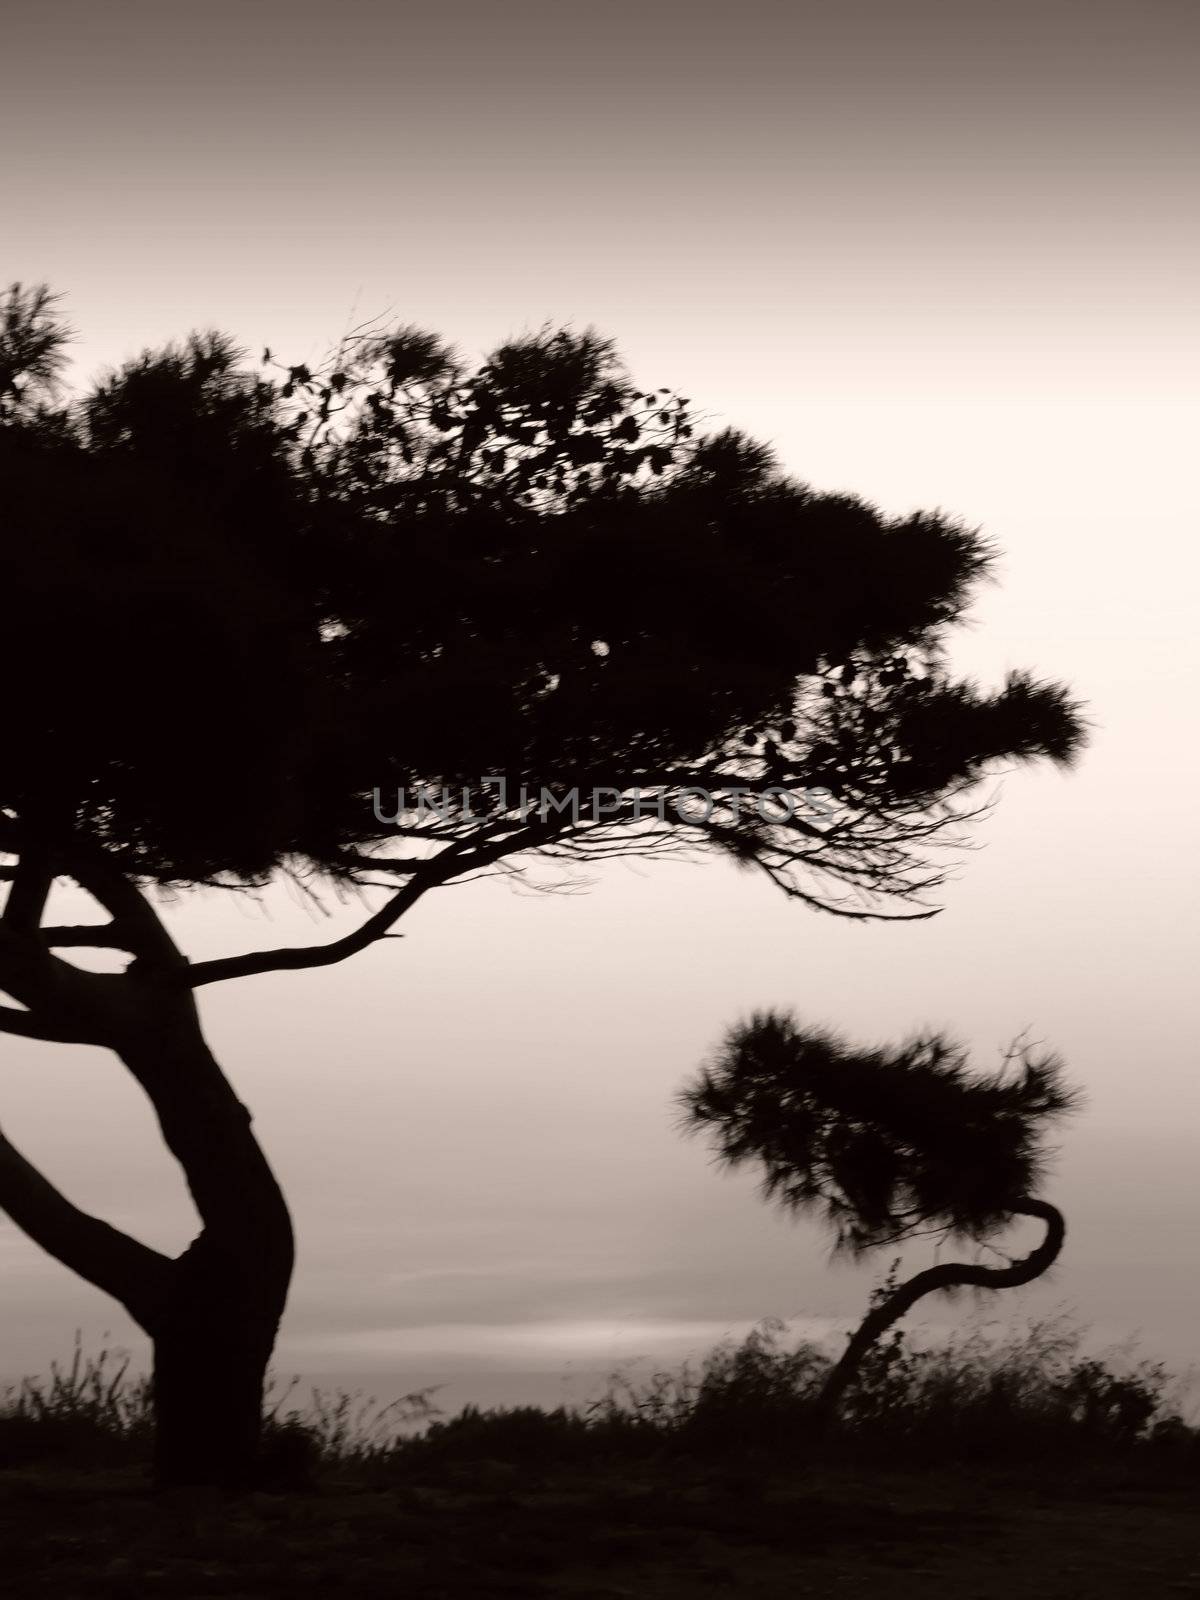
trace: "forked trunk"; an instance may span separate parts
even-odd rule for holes
[[[66,855],[71,875],[109,911],[113,924],[54,931],[50,943],[113,945],[136,955],[121,975],[85,972],[52,955],[39,928],[53,874],[41,842],[20,840],[22,859],[0,918],[0,986],[25,1009],[4,1008],[4,1030],[43,1039],[91,1044],[114,1050],[148,1095],[166,1143],[182,1169],[203,1228],[191,1247],[174,1260],[77,1208],[0,1134],[0,1209],[50,1254],[122,1304],[153,1340],[157,1478],[160,1483],[241,1487],[253,1481],[261,1429],[264,1376],[288,1292],[294,1253],[292,1224],[279,1186],[251,1129],[251,1119],[209,1050],[200,1028],[188,964],[138,889],[97,853],[72,844]]]
[[[1025,1196],[1012,1207],[1013,1214],[1035,1217],[1046,1224],[1046,1238],[1027,1256],[1000,1268],[970,1263],[942,1263],[918,1273],[873,1305],[852,1335],[845,1350],[829,1374],[818,1401],[818,1420],[829,1421],[834,1417],[847,1390],[855,1380],[869,1351],[895,1323],[905,1316],[920,1299],[931,1293],[966,1286],[992,1288],[1015,1287],[1031,1282],[1048,1269],[1060,1252],[1065,1234],[1065,1221],[1057,1208],[1047,1202]]]

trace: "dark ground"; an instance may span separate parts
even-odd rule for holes
[[[666,1600],[709,1595],[768,1597],[868,1595],[880,1600],[954,1596],[956,1600],[1100,1600],[1200,1594],[1200,1483],[1109,1471],[887,1471],[816,1468],[766,1476],[743,1470],[649,1465],[542,1472],[485,1462],[386,1483],[348,1477],[293,1495],[151,1497],[137,1471],[82,1472],[17,1470],[0,1473],[0,1594],[66,1600],[228,1597],[341,1596],[364,1600],[489,1600],[493,1597]]]

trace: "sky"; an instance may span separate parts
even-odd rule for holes
[[[206,5],[5,0],[0,66],[0,235],[4,275],[62,291],[80,380],[145,348],[210,325],[299,362],[322,354],[353,321],[385,315],[443,333],[470,357],[545,321],[613,334],[637,381],[682,390],[705,416],[772,442],[788,471],[821,489],[856,491],[891,513],[939,506],[986,530],[1003,555],[952,652],[959,669],[993,683],[1018,664],[1070,683],[1087,703],[1092,742],[1078,771],[1013,773],[929,924],[850,925],[788,905],[768,884],[719,865],[615,863],[569,893],[523,895],[495,882],[444,890],[405,922],[405,935],[326,972],[260,977],[203,991],[203,1019],[293,1200],[301,1248],[278,1370],[388,1395],[437,1383],[460,1400],[582,1398],[622,1362],[678,1360],[774,1315],[817,1337],[848,1327],[888,1264],[831,1265],[819,1229],[768,1211],[749,1176],[725,1176],[675,1130],[672,1096],[732,1020],[772,1004],[874,1043],[931,1023],[953,1031],[985,1068],[1023,1027],[1061,1052],[1088,1101],[1064,1130],[1048,1193],[1067,1213],[1067,1246],[1049,1282],[965,1309],[987,1320],[1074,1313],[1102,1344],[1129,1339],[1183,1367],[1197,1354],[1200,1095],[1192,995],[1197,959],[1196,752],[1198,256],[1200,17],[1188,0],[898,0],[458,4],[244,0]],[[0,1123],[75,1201],[173,1252],[195,1231],[181,1184],[134,1083],[104,1053],[8,1039],[0,1047]],[[0,1221],[0,1378],[44,1369],[79,1330],[92,1349],[107,1335],[143,1359],[144,1342],[120,1312]],[[350,913],[323,920],[280,889],[260,905],[200,895],[167,911],[193,956],[330,936]],[[934,1331],[965,1313],[933,1304],[916,1317]]]

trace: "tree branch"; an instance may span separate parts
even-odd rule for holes
[[[1047,1231],[1042,1241],[1026,1255],[1001,1268],[963,1262],[939,1263],[918,1273],[887,1293],[871,1307],[851,1336],[845,1351],[830,1371],[818,1401],[820,1413],[831,1418],[860,1368],[868,1349],[921,1299],[930,1293],[950,1291],[960,1287],[995,1288],[1023,1286],[1041,1276],[1057,1259],[1065,1239],[1065,1222],[1062,1214],[1052,1203],[1030,1196],[1022,1196],[1009,1207],[1013,1216],[1031,1216],[1043,1222]]]
[[[30,1011],[24,1011],[8,1006],[0,1006],[0,1033],[50,1042],[63,1043],[93,1043],[98,1042],[90,1036],[65,1024],[50,1024]]]
[[[436,880],[414,880],[350,934],[322,945],[280,948],[198,962],[188,967],[187,980],[193,988],[209,983],[276,971],[299,970],[338,963],[380,939]]]
[[[122,941],[117,947],[160,964],[176,967],[185,960],[167,929],[149,901],[135,883],[99,851],[85,851],[76,847],[65,862],[66,871],[111,915],[115,937]]]
[[[170,1279],[171,1259],[74,1206],[0,1134],[0,1206],[18,1228],[49,1254],[96,1287],[116,1298],[143,1328],[150,1332]]]
[[[35,847],[22,850],[19,862],[13,873],[1,920],[9,929],[25,931],[38,927],[55,876],[45,850]]]
[[[14,1021],[8,1031],[21,1032],[29,1036],[85,1042],[102,1042],[93,1038],[88,1025],[97,1020],[91,1009],[95,1000],[98,975],[87,973],[51,953],[36,930],[15,928],[0,917],[0,989],[36,1015],[38,1031]],[[8,1013],[7,1018],[24,1017],[23,1013]]]
[[[382,907],[349,934],[323,945],[280,948],[194,963],[187,968],[186,979],[193,988],[213,982],[270,972],[307,969],[339,963],[386,936],[394,924],[429,890],[509,855],[544,843],[555,834],[553,825],[535,824],[514,835],[506,834],[485,847],[470,849],[463,845],[450,845],[426,864],[427,871],[417,874]]]

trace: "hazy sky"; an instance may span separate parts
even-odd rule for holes
[[[6,0],[0,47],[0,234],[7,277],[52,282],[79,332],[80,375],[200,325],[299,360],[319,354],[351,320],[386,312],[446,334],[468,355],[547,319],[613,333],[641,383],[675,385],[711,416],[773,441],[790,471],[822,488],[857,490],[892,512],[939,505],[985,527],[1005,556],[956,652],[963,669],[993,681],[1012,664],[1070,680],[1089,703],[1094,741],[1078,774],[1014,774],[935,922],[890,928],[841,924],[789,906],[766,884],[719,866],[612,866],[585,895],[523,897],[496,883],[444,891],[405,924],[406,936],[325,973],[261,978],[203,991],[204,1019],[290,1193],[300,1230],[300,1261],[279,1366],[389,1390],[455,1379],[454,1396],[549,1395],[627,1357],[694,1351],[766,1314],[847,1320],[885,1267],[830,1270],[817,1229],[779,1219],[672,1130],[671,1095],[726,1025],[752,1005],[787,1005],[870,1041],[941,1023],[973,1045],[983,1065],[1024,1025],[1057,1047],[1088,1094],[1048,1190],[1069,1217],[1066,1251],[1050,1285],[986,1304],[999,1317],[1071,1304],[1108,1339],[1141,1329],[1147,1347],[1184,1363],[1197,1348],[1200,1109],[1192,988],[1196,963],[1197,357],[1200,18],[1190,0],[880,0],[431,4]],[[8,1039],[0,1042],[2,1125],[79,1202],[171,1250],[191,1237],[182,1184],[115,1057]],[[117,1311],[0,1223],[0,1376],[40,1368],[81,1329],[144,1347]],[[330,934],[283,893],[262,909],[208,896],[174,913],[194,954]]]

